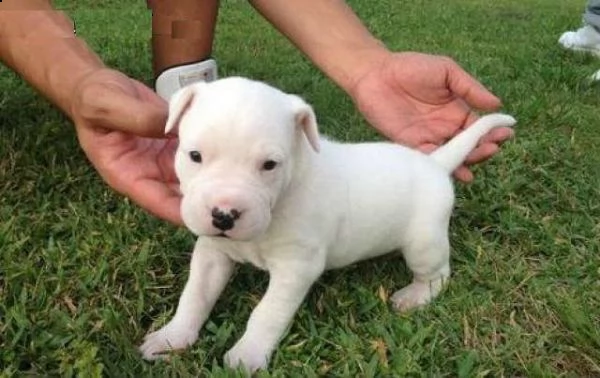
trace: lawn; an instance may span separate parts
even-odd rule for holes
[[[517,135],[494,159],[476,168],[476,181],[469,185],[457,184],[457,203],[451,227],[453,278],[448,289],[429,307],[399,316],[386,301],[387,296],[410,281],[410,275],[401,259],[383,258],[325,274],[310,293],[263,376],[434,376],[463,377],[490,376],[600,376],[600,85],[591,85],[586,78],[600,68],[599,59],[561,50],[556,41],[562,32],[579,26],[585,0],[465,0],[441,1],[355,0],[349,2],[373,32],[391,48],[450,55],[504,100],[504,110],[518,118]],[[6,68],[0,70],[0,376],[236,376],[222,367],[222,356],[241,334],[251,310],[265,290],[268,276],[250,267],[241,267],[221,298],[193,348],[172,357],[169,362],[146,363],[135,350],[146,332],[163,324],[172,315],[187,276],[188,262],[194,239],[190,233],[153,218],[106,186],[88,163],[79,148],[70,122]],[[315,106],[323,132],[343,141],[380,139],[353,107],[351,101],[242,1],[223,0],[215,49],[221,76],[241,75],[267,81],[289,92],[299,93]],[[151,84],[150,15],[143,1],[64,0],[55,2],[75,19],[77,30],[110,66]]]

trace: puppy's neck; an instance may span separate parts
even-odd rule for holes
[[[311,146],[303,135],[301,135],[296,146],[296,150],[293,167],[293,171],[290,183],[290,187],[296,187],[310,179],[310,176],[318,163],[319,155]]]

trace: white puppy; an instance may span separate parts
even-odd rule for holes
[[[161,329],[148,335],[140,349],[146,359],[153,359],[170,350],[184,348],[194,343],[202,326],[233,272],[234,262],[249,262],[271,274],[268,289],[249,319],[244,335],[225,356],[226,364],[233,367],[241,365],[250,371],[266,367],[269,358],[311,286],[325,270],[340,267],[400,249],[414,276],[413,282],[392,295],[394,308],[404,310],[425,304],[437,296],[450,274],[448,228],[454,200],[451,172],[460,165],[482,136],[495,127],[512,126],[516,121],[508,115],[497,114],[485,116],[430,155],[391,143],[340,144],[319,137],[313,109],[297,96],[284,93],[266,84],[241,78],[228,78],[209,83],[198,83],[180,90],[171,101],[166,131],[179,127],[180,144],[175,157],[175,166],[183,196],[181,211],[186,226],[199,237],[192,256],[190,274],[173,319]]]

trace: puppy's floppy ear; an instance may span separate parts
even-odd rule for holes
[[[180,121],[183,115],[188,109],[196,93],[197,89],[197,84],[193,84],[185,87],[176,92],[172,97],[169,103],[169,111],[167,121],[165,128],[165,134],[169,133],[178,127]]]
[[[315,152],[319,152],[320,148],[318,127],[316,117],[312,107],[301,98],[295,95],[289,95],[292,103],[292,107],[294,114],[294,120],[297,127],[301,128],[308,141]]]

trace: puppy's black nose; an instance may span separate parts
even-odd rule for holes
[[[236,220],[240,217],[241,213],[236,209],[232,209],[227,212],[220,209],[216,207],[214,207],[211,212],[213,218],[212,222],[213,226],[220,230],[225,231],[232,229]]]

